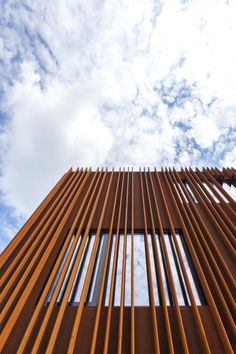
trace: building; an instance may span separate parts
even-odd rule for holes
[[[235,313],[235,239],[236,207],[233,192],[235,196],[236,169],[232,168],[222,169],[206,169],[193,171],[189,169],[157,171],[116,171],[79,169],[75,171],[69,170],[61,179],[4,251],[2,255],[1,298],[1,330],[0,353],[162,353],[233,353],[235,349],[235,323],[233,317]]]

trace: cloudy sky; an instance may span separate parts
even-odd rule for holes
[[[145,0],[39,0],[0,0],[0,223],[1,248],[3,248],[59,178],[69,167],[86,166],[152,166],[159,168],[163,166],[233,166],[236,161],[236,44],[236,0]]]

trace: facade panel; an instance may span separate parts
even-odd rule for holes
[[[236,173],[234,167],[221,170],[208,168],[201,170],[182,169],[178,171],[167,169],[161,171],[103,170],[92,171],[87,169],[68,170],[51,192],[3,252],[1,258],[1,330],[0,353],[7,353],[204,353],[233,353],[235,349],[235,265],[236,205],[235,201]]]

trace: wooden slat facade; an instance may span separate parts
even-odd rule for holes
[[[124,169],[118,171],[82,169],[68,170],[3,252],[1,256],[1,312],[0,316],[1,330],[0,353],[141,353],[234,353],[236,349],[235,305],[236,287],[235,279],[236,275],[236,205],[234,197],[224,189],[224,183],[236,189],[236,170],[232,168],[205,168],[201,170],[183,169],[179,171],[168,169],[159,171]],[[139,235],[144,245],[148,304],[136,305],[137,253],[135,249]],[[78,301],[72,300],[72,291],[79,283],[83,270],[84,274]],[[118,272],[120,268],[119,305],[115,305]],[[201,296],[201,304],[194,291],[195,284]],[[187,269],[183,248],[187,254],[190,267]],[[129,305],[126,304],[126,294],[130,294]],[[183,299],[184,304],[180,302],[180,288]],[[110,296],[105,304],[106,293]],[[176,286],[177,279],[180,285]]]

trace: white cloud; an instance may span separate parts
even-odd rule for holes
[[[0,70],[2,90],[0,96],[4,113],[9,119],[2,124],[0,133],[2,166],[1,189],[7,204],[15,208],[18,214],[28,216],[60,176],[69,166],[126,165],[141,166],[182,165],[235,164],[236,158],[232,151],[235,141],[236,111],[235,101],[236,93],[236,49],[234,42],[236,35],[236,2],[219,0],[199,1],[115,1],[87,1],[63,0],[34,2],[26,0],[20,4],[14,1],[6,1],[2,6],[1,18],[3,25],[0,32],[0,45],[1,65]]]
[[[234,143],[234,147],[230,147],[232,148],[230,149],[229,150],[226,154],[223,161],[222,160],[222,165],[223,165],[227,166],[232,167],[230,166],[235,167],[236,155],[236,147]],[[235,143],[235,139],[234,142]],[[236,136],[235,137],[236,139]]]
[[[198,116],[193,119],[191,134],[192,138],[193,137],[197,144],[203,148],[207,148],[211,146],[219,137],[220,135],[220,131],[216,125],[213,119],[206,117],[202,116]]]
[[[1,180],[2,189],[6,195],[7,202],[15,207],[20,213],[29,214],[36,206],[42,196],[55,181],[70,166],[94,166],[102,164],[106,159],[112,144],[112,135],[109,128],[104,125],[97,109],[87,102],[86,98],[90,93],[90,88],[84,88],[84,92],[77,84],[66,86],[54,81],[46,90],[41,90],[38,84],[39,77],[35,72],[33,66],[28,63],[23,65],[22,72],[22,81],[15,84],[8,92],[8,98],[5,103],[6,107],[11,113],[12,123],[8,130],[10,146],[3,164],[4,173]]]

